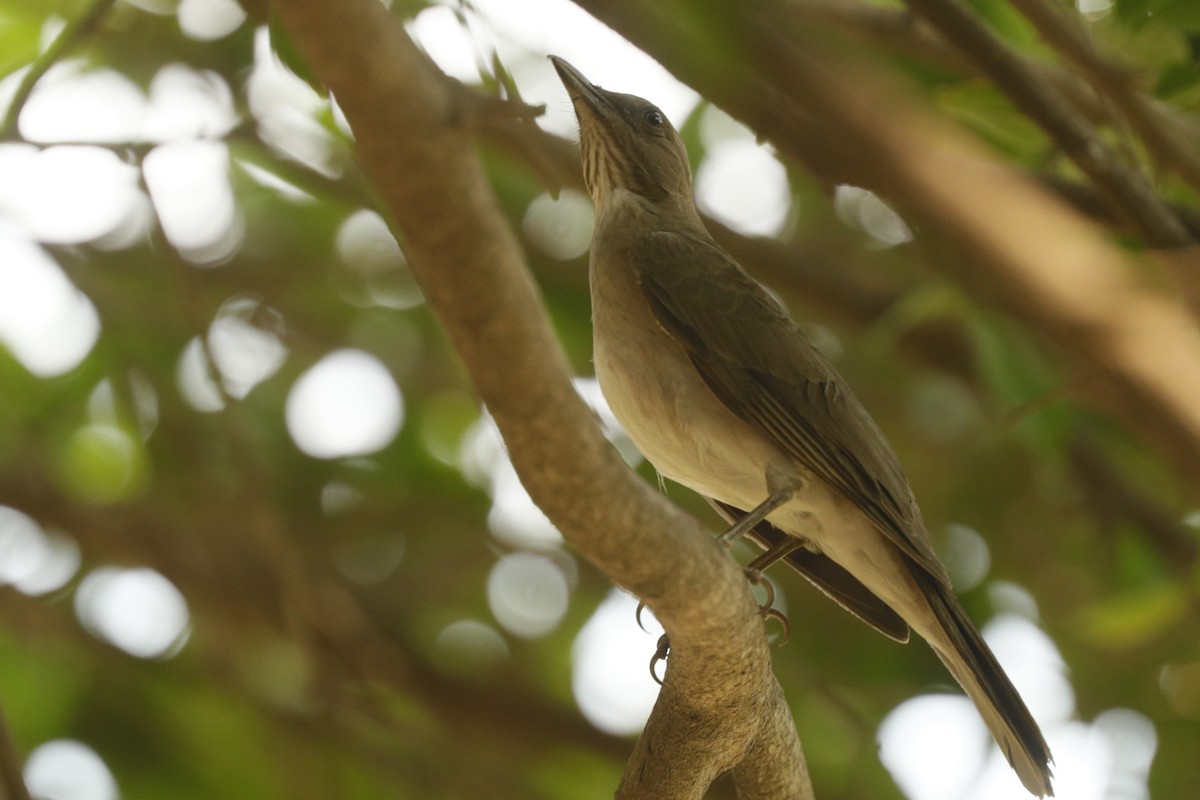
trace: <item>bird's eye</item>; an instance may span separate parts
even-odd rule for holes
[[[661,126],[665,121],[661,112],[656,109],[649,109],[645,111],[643,116],[647,123],[655,127]]]

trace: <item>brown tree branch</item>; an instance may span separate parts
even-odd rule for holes
[[[1091,219],[1103,224],[1117,232],[1129,235],[1135,234],[1118,210],[1114,208],[1110,200],[1090,184],[1067,179],[1060,176],[1042,174],[1034,176],[1043,186],[1055,192],[1059,197],[1072,205],[1075,209]],[[1196,241],[1200,241],[1200,210],[1190,206],[1169,202],[1167,204],[1171,211],[1181,222]]]
[[[787,8],[795,17],[823,26],[834,27],[851,32],[862,38],[914,56],[918,56],[958,70],[972,70],[972,62],[957,49],[948,44],[930,25],[904,9],[876,5],[858,0],[789,0]]]
[[[756,767],[773,770],[784,797],[812,796],[794,729],[762,724],[781,715],[782,695],[773,676],[761,622],[744,577],[716,542],[694,521],[638,480],[604,439],[570,383],[567,367],[515,243],[471,147],[470,132],[443,79],[381,5],[371,0],[279,0],[276,9],[315,72],[335,94],[354,131],[360,160],[396,222],[413,271],[503,434],[513,462],[528,491],[573,546],[609,576],[644,599],[670,633],[673,647],[663,691],[618,791],[624,797],[699,797],[719,774],[738,765],[750,751],[773,753],[772,760],[756,759]]]

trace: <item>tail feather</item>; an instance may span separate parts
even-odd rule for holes
[[[974,702],[986,724],[1026,789],[1039,797],[1053,796],[1051,754],[1036,722],[981,635],[955,597],[936,581],[922,576],[918,578],[934,615],[941,625],[944,637],[926,637],[940,658]]]

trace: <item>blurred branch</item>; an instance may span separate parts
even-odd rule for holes
[[[81,505],[56,488],[33,459],[21,459],[29,467],[19,473],[0,474],[0,502],[28,513],[48,528],[65,531],[78,540],[87,558],[149,566],[166,575],[192,603],[196,627],[205,641],[221,643],[203,650],[212,678],[236,695],[246,691],[238,664],[255,641],[283,634],[304,647],[303,653],[342,695],[336,700],[349,704],[366,686],[385,687],[429,705],[433,716],[456,730],[490,730],[496,742],[518,732],[522,745],[535,749],[566,743],[616,756],[629,750],[625,739],[604,734],[535,689],[535,680],[519,680],[501,670],[470,680],[447,676],[413,632],[437,589],[438,574],[398,575],[403,594],[351,588],[328,570],[313,570],[304,586],[313,613],[308,634],[299,638],[278,609],[279,579],[249,527],[260,524],[227,500],[234,455],[222,460],[195,451],[194,441],[224,441],[212,431],[221,423],[175,405],[164,407],[164,419],[154,437],[166,451],[184,454],[189,466],[185,480],[191,498],[175,498],[167,487],[116,508]],[[3,599],[6,624],[36,640],[55,633],[123,659],[124,655],[105,649],[79,626],[63,620],[62,608],[9,591]],[[328,564],[329,520],[294,508],[286,517],[293,562]],[[397,509],[394,497],[346,520],[347,527],[376,529],[395,524]],[[444,497],[423,497],[403,503],[402,512],[413,519],[432,519],[447,508]],[[479,570],[483,565],[468,562],[458,549],[449,550],[456,569]],[[470,528],[469,514],[452,515],[446,526],[457,531]],[[178,518],[173,508],[206,508],[206,513]],[[312,697],[314,706],[332,706],[328,697]]]
[[[0,800],[30,800],[30,796],[22,775],[21,760],[17,752],[15,744],[12,739],[6,719],[2,709],[0,709]]]
[[[974,60],[1015,105],[1041,126],[1064,151],[1097,185],[1135,226],[1151,247],[1183,247],[1194,243],[1185,228],[1158,197],[1150,183],[1136,167],[1124,164],[1087,121],[1058,89],[1003,43],[976,14],[955,0],[906,0],[907,4],[923,16],[966,55]]]
[[[1052,190],[1076,209],[1090,218],[1119,232],[1133,234],[1124,218],[1107,197],[1090,184],[1074,181],[1055,175],[1042,174],[1034,176],[1045,188]],[[1178,203],[1166,203],[1171,211],[1187,229],[1189,235],[1200,241],[1200,210]],[[1170,256],[1172,251],[1162,251],[1164,257]]]
[[[523,485],[573,546],[614,580],[644,598],[673,638],[665,685],[618,791],[624,797],[700,797],[716,777],[752,755],[774,797],[812,796],[791,717],[771,670],[763,628],[746,581],[735,563],[701,526],[638,480],[601,435],[590,412],[572,389],[564,357],[554,337],[514,239],[498,208],[444,80],[381,5],[372,1],[280,0],[275,7],[316,74],[334,92],[354,131],[360,160],[397,224],[410,264],[500,429]]]
[[[247,536],[256,551],[253,561],[265,565],[271,576],[279,611],[291,639],[310,649],[313,645],[313,632],[317,619],[317,611],[308,590],[311,577],[287,536],[278,505],[271,494],[269,477],[261,462],[246,423],[244,407],[228,392],[210,345],[211,319],[198,303],[200,278],[168,238],[160,224],[151,228],[150,240],[166,264],[178,304],[199,347],[206,371],[222,402],[222,407],[217,414],[239,478],[230,489],[224,504],[246,523],[235,531],[224,531],[225,535]],[[143,189],[150,194],[142,174]]]
[[[971,69],[971,62],[947,42],[924,21],[903,9],[873,5],[859,0],[789,0],[788,9],[799,18],[822,25],[835,27],[855,33],[859,36],[909,54],[932,60],[949,67],[962,70]]]
[[[1013,4],[1038,30],[1046,42],[1078,67],[1099,92],[1114,102],[1154,156],[1159,168],[1175,171],[1196,190],[1200,190],[1200,157],[1196,153],[1194,143],[1187,141],[1179,128],[1177,120],[1163,113],[1156,103],[1137,86],[1131,73],[1111,60],[1101,51],[1083,26],[1080,15],[1072,9],[1069,17],[1060,6],[1054,7],[1045,0],[1013,0]]]
[[[18,85],[0,126],[0,139],[16,135],[19,116],[36,84],[70,47],[92,30],[113,5],[116,0],[93,0],[80,16],[68,22],[48,48],[34,60]]]
[[[439,774],[423,779],[413,774],[414,766],[435,764],[444,750],[469,743],[490,744],[489,760],[502,748],[512,757],[531,760],[557,747],[581,748],[615,760],[629,751],[627,739],[602,733],[556,699],[549,699],[532,680],[524,682],[504,669],[468,678],[451,677],[419,655],[424,648],[383,636],[366,609],[347,590],[328,579],[315,581],[311,591],[323,602],[331,635],[325,646],[305,652],[320,673],[338,677],[324,686],[305,685],[301,713],[246,679],[246,662],[279,631],[256,608],[207,602],[215,589],[194,585],[185,573],[177,584],[190,598],[203,597],[206,601],[192,606],[196,634],[211,643],[192,658],[174,660],[158,677],[159,689],[174,684],[178,692],[219,693],[229,705],[245,704],[274,725],[281,736],[298,732],[360,755],[384,772],[397,772],[420,797],[468,796],[470,787],[505,774],[484,768],[456,780]],[[91,635],[54,605],[10,591],[0,601],[7,634],[20,649],[73,653],[73,669],[94,669],[103,673],[111,691],[128,684],[144,685],[143,663]],[[151,718],[144,722],[161,736],[171,727]],[[30,800],[28,795],[3,794],[8,784],[0,784],[0,800]],[[505,796],[515,796],[518,787],[506,787]],[[397,714],[397,699],[406,710]],[[397,620],[389,613],[388,628]],[[424,597],[413,605],[424,608]],[[307,796],[329,797],[317,791]],[[126,520],[114,513],[118,525]]]
[[[844,31],[861,40],[884,47],[892,51],[968,75],[980,74],[978,65],[944,38],[924,20],[907,9],[871,5],[861,0],[789,0],[788,11],[793,17],[815,25]],[[1073,73],[1054,64],[1030,63],[1030,67],[1059,89],[1077,108],[1091,119],[1108,119],[1108,110],[1091,87]]]

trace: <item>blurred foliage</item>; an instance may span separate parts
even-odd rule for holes
[[[183,35],[170,2],[119,4],[70,55],[88,69],[112,68],[143,89],[171,62],[214,71],[232,90],[237,123],[224,135],[243,239],[221,264],[191,265],[156,227],[116,247],[77,243],[43,245],[99,312],[100,339],[82,363],[64,374],[40,379],[0,347],[0,502],[77,541],[83,565],[65,585],[39,594],[0,587],[0,701],[21,757],[49,739],[78,738],[103,757],[125,798],[607,797],[618,778],[631,741],[592,729],[575,708],[569,681],[573,637],[610,588],[601,574],[554,547],[550,555],[573,579],[569,609],[552,634],[531,641],[503,633],[488,607],[487,575],[509,545],[490,533],[487,484],[461,466],[461,450],[481,411],[430,310],[416,301],[403,263],[372,273],[340,259],[335,241],[349,215],[371,205],[371,190],[353,165],[351,141],[325,103],[309,112],[327,152],[305,164],[268,141],[247,95],[260,21],[250,20],[212,42]],[[1133,707],[1157,726],[1159,748],[1150,782],[1154,796],[1200,797],[1200,647],[1196,635],[1198,576],[1177,542],[1195,542],[1196,530],[1181,523],[1194,496],[1134,435],[1072,399],[1073,363],[1012,321],[975,305],[926,262],[954,255],[922,240],[887,249],[839,220],[823,186],[793,168],[794,220],[785,237],[843,258],[847,276],[895,298],[884,313],[834,312],[778,285],[800,318],[831,324],[841,367],[899,450],[936,537],[956,522],[980,531],[991,552],[990,581],[962,598],[980,622],[997,611],[991,581],[1019,583],[1037,600],[1042,622],[1065,658],[1083,719],[1112,707]],[[919,644],[900,651],[791,576],[778,575],[795,630],[776,656],[821,797],[898,797],[876,753],[875,725],[895,704],[947,680],[931,653]],[[288,392],[297,378],[326,354],[348,346],[375,354],[404,392],[405,425],[384,450],[362,457],[319,461],[297,449],[284,423]],[[150,566],[172,580],[187,600],[191,621],[186,641],[159,658],[137,659],[86,631],[78,620],[76,591],[91,571],[103,565]],[[1195,115],[1200,97],[1200,6],[1190,0],[1123,0],[1088,26],[1100,42],[1131,60],[1147,87],[1179,114]],[[1057,158],[1044,134],[986,81],[954,64],[882,51],[880,56],[1013,164],[1034,172]],[[252,301],[251,326],[277,336],[288,351],[282,366],[243,397],[218,394],[219,410],[201,413],[180,394],[180,362],[188,343],[206,337],[231,298]],[[553,320],[578,373],[591,374],[585,256],[556,262],[525,241]],[[0,75],[29,64],[54,22],[81,14],[84,3],[7,0],[0,7]],[[531,165],[485,146],[479,148],[514,231],[544,185]],[[1042,59],[1053,55],[1007,2],[971,2],[1015,50]],[[449,623],[483,621],[506,643],[498,657],[447,651],[438,639]],[[931,323],[948,325],[966,344],[967,359],[951,365],[912,349],[910,333]],[[700,106],[681,126],[696,165],[705,158]],[[132,140],[104,145],[137,168],[155,146]],[[301,59],[272,26],[275,56],[308,81]],[[702,503],[676,488],[671,497],[711,521]],[[396,3],[395,14],[415,15],[423,6]],[[1178,200],[1192,193],[1167,182]]]

